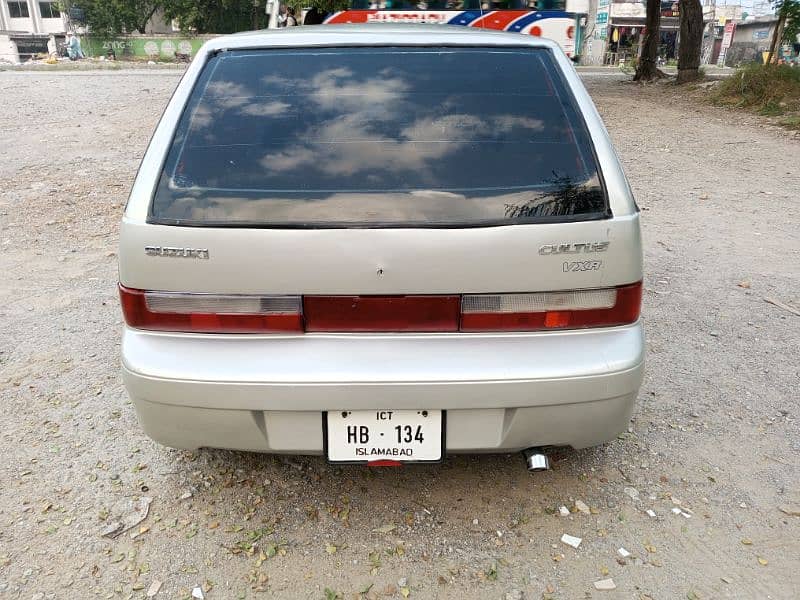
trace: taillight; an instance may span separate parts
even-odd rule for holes
[[[300,296],[271,296],[200,294],[141,291],[119,285],[122,308],[126,323],[132,327],[149,330],[212,333],[256,333],[303,332],[303,322]]]
[[[457,295],[443,296],[409,295],[411,296],[306,296],[303,300],[306,332],[457,332],[459,327],[460,307],[461,298]]]
[[[608,327],[633,323],[639,318],[642,287],[639,283],[619,287],[568,291],[501,294],[378,296],[300,296],[213,294],[145,291],[119,286],[122,308],[126,323],[131,327],[150,330],[209,333],[350,332],[459,332],[530,331]]]
[[[467,295],[462,297],[461,331],[469,332],[490,331],[527,331],[617,326],[635,322],[639,317],[641,301],[641,282],[635,284],[614,288],[552,292],[542,292],[517,294]]]

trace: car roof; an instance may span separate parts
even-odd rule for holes
[[[451,25],[393,24],[376,23],[370,24],[318,25],[246,32],[219,37],[208,42],[204,47],[207,52],[236,49],[282,47],[357,46],[420,46],[433,45],[462,46],[518,46],[557,49],[558,45],[551,40],[530,35]]]

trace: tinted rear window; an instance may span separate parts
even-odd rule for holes
[[[151,207],[151,222],[171,224],[292,227],[473,226],[607,217],[607,202],[585,124],[549,50],[532,48],[388,48],[293,49],[222,52],[211,58],[200,77],[178,125]]]

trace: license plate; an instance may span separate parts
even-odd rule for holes
[[[433,462],[442,460],[443,448],[443,415],[441,410],[364,410],[327,412],[327,459],[332,462],[367,462],[379,460],[392,460],[404,462]]]

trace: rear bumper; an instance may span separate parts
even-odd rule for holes
[[[642,378],[644,353],[642,322],[628,326],[598,330],[513,334],[315,334],[276,336],[251,336],[168,334],[125,329],[123,340],[123,376],[143,428],[155,440],[172,447],[193,448],[204,446],[268,452],[321,454],[323,450],[322,413],[329,410],[388,409],[447,409],[447,452],[506,452],[539,445],[561,445],[581,448],[607,442],[626,428]]]

